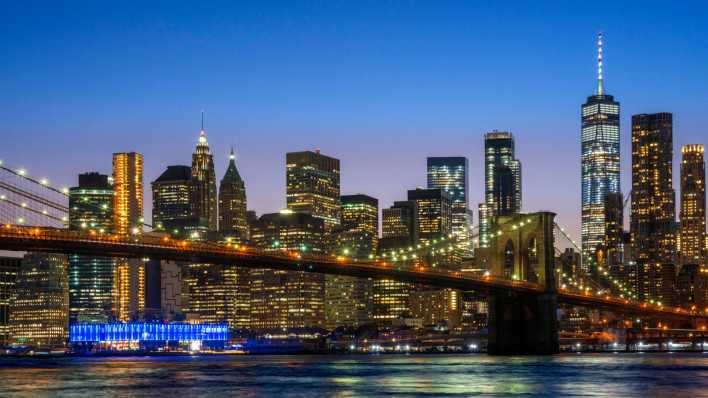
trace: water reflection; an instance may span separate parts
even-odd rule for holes
[[[708,356],[699,354],[572,354],[549,357],[493,357],[484,355],[376,356],[251,356],[92,358],[36,359],[30,360],[0,359],[0,397],[25,396],[178,396],[182,397],[212,395],[255,397],[266,396],[293,397],[428,396],[466,396],[475,395],[504,397],[518,395],[622,397],[639,396],[702,396],[708,393]]]

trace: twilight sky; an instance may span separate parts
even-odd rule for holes
[[[111,6],[94,2],[4,2],[0,13],[0,128],[2,132],[0,158],[10,165],[26,167],[31,175],[50,178],[54,185],[75,185],[77,173],[94,170],[110,174],[112,152],[137,151],[145,155],[146,198],[150,201],[149,184],[170,164],[188,164],[197,139],[201,108],[206,110],[206,128],[220,180],[225,169],[230,144],[236,147],[238,167],[246,182],[249,206],[260,214],[285,207],[285,152],[317,148],[342,160],[342,193],[365,193],[379,198],[381,208],[405,198],[407,189],[425,185],[425,156],[468,156],[470,165],[471,207],[482,200],[483,133],[493,129],[512,131],[516,138],[517,156],[523,163],[523,211],[550,210],[579,238],[580,200],[580,104],[594,91],[596,31],[605,31],[605,88],[621,102],[623,190],[630,185],[629,121],[632,113],[674,112],[675,167],[679,158],[679,144],[708,142],[708,3],[700,2],[519,2],[347,1],[157,3],[125,2]]]

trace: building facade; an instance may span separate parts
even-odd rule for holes
[[[586,102],[581,107],[581,244],[583,258],[582,271],[586,276],[590,271],[591,265],[597,246],[603,243],[605,235],[605,201],[609,194],[620,193],[620,105],[612,96],[604,93],[602,71],[602,36],[598,37],[598,76],[596,93],[588,97]]]
[[[16,281],[18,273],[20,269],[21,262],[21,258],[9,257],[0,257],[0,347],[7,345],[10,341],[10,314],[13,297],[15,294]]]
[[[167,166],[167,169],[151,184],[153,205],[152,212],[152,224],[154,229],[160,231],[164,231],[175,237],[188,237],[188,231],[192,230],[194,220],[192,216],[190,201],[191,174],[191,167],[180,165]]]
[[[219,230],[222,234],[235,237],[241,241],[247,241],[249,237],[249,229],[246,217],[247,205],[245,184],[239,173],[235,163],[236,158],[232,147],[229,159],[229,163],[226,172],[219,185],[219,206],[218,210],[219,218]]]
[[[15,292],[11,307],[10,318],[10,330],[11,340],[13,344],[32,347],[38,349],[54,349],[64,347],[68,338],[69,302],[68,275],[67,276],[68,261],[65,255],[42,253],[27,253],[22,260],[20,269],[17,276]]]
[[[441,189],[450,195],[452,203],[452,233],[456,240],[457,248],[460,252],[462,257],[470,257],[472,253],[471,231],[472,225],[472,213],[469,208],[469,172],[468,161],[466,157],[427,157],[427,189]]]
[[[250,318],[251,328],[257,330],[280,328],[323,328],[325,324],[325,275],[298,271],[291,271],[268,269],[253,269],[250,273],[250,295],[251,299]],[[317,253],[324,253],[324,220],[305,213],[295,213],[289,209],[278,213],[265,214],[252,224],[251,235],[251,243],[268,251],[281,251],[286,250]]]
[[[680,193],[681,197],[680,210],[680,236],[682,264],[697,264],[705,266],[706,246],[706,206],[704,149],[703,145],[694,144],[682,146],[682,157],[680,173]]]
[[[192,156],[190,195],[191,214],[194,219],[193,223],[194,231],[198,237],[203,238],[208,231],[217,231],[217,191],[213,157],[206,138],[206,133],[202,126],[196,148]]]
[[[113,223],[114,233],[122,235],[142,233],[144,196],[143,189],[143,158],[141,154],[133,152],[113,154],[113,186],[114,192],[113,215]],[[134,319],[144,307],[144,264],[136,259],[115,258],[114,293],[114,312],[117,319],[123,321]]]
[[[515,158],[515,145],[513,135],[509,132],[500,132],[495,130],[486,134],[484,138],[485,146],[485,196],[484,211],[480,211],[480,247],[486,247],[489,240],[488,233],[492,227],[494,217],[512,215],[520,212],[522,204],[521,171],[521,162]]]
[[[68,272],[69,276],[69,288],[70,322],[105,322],[113,318],[115,262],[112,257],[99,257],[80,255],[70,255]],[[113,204],[114,200],[114,192],[107,175],[92,172],[79,175],[79,185],[69,189],[69,229],[76,231],[86,231],[91,230],[101,233],[112,233],[114,222]]]
[[[332,231],[340,225],[341,219],[340,188],[340,160],[322,154],[318,151],[304,151],[301,152],[286,153],[286,193],[287,207],[297,213],[307,213],[324,221],[326,231]]]
[[[670,306],[674,303],[676,270],[675,263],[676,244],[675,225],[675,193],[672,186],[672,160],[673,156],[672,121],[672,113],[632,115],[632,190],[630,228],[638,270],[638,285],[637,289],[640,299],[658,301]]]

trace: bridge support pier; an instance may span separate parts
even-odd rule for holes
[[[540,293],[525,293],[506,291],[493,292],[489,297],[488,350],[489,355],[547,355],[559,353],[559,342],[557,316],[557,300],[554,292]]]

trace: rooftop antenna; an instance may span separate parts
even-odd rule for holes
[[[230,157],[229,155],[230,160],[235,160],[236,157],[235,156],[233,146],[232,144],[230,152]]]
[[[598,79],[597,84],[597,95],[602,97],[603,93],[603,71],[602,69],[603,65],[602,61],[603,51],[603,34],[601,30],[598,34],[598,38],[597,45],[598,49],[597,62],[597,70],[598,74],[597,79]]]

